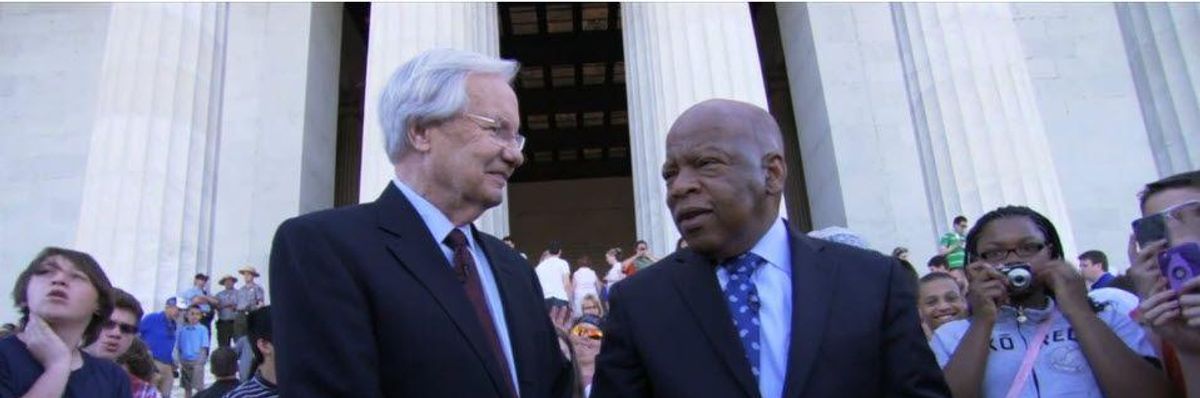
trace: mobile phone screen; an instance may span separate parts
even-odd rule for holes
[[[1167,237],[1165,220],[1161,215],[1155,214],[1135,220],[1132,225],[1136,239],[1139,245],[1143,247],[1154,241],[1166,239]]]

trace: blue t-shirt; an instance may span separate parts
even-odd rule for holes
[[[71,372],[64,392],[63,397],[114,398],[127,398],[132,396],[129,377],[118,365],[111,361],[93,357],[82,351],[83,366]],[[15,335],[0,339],[0,398],[20,397],[28,392],[45,370],[24,344]]]
[[[180,298],[190,307],[194,298],[201,296],[208,296],[208,292],[197,287],[193,287],[187,290],[186,290],[180,294]],[[211,310],[211,306],[206,302],[199,305],[201,312],[208,314]]]
[[[1103,397],[1102,392],[1078,341],[1072,326],[1066,318],[1055,310],[1053,299],[1047,309],[1029,309],[1025,311],[1028,319],[1025,323],[1018,322],[1016,310],[1006,305],[999,309],[989,345],[989,352],[981,392],[983,397],[1004,397],[1016,376],[1030,343],[1040,323],[1050,318],[1051,325],[1023,390],[1018,396],[1023,398],[1042,397]],[[1140,356],[1158,359],[1140,326],[1128,316],[1134,307],[1122,300],[1097,300],[1105,305],[1096,315],[1128,348]],[[971,322],[969,318],[949,322],[939,327],[934,333],[930,345],[939,365],[944,368],[967,332]]]
[[[179,328],[177,339],[180,356],[180,359],[186,361],[194,361],[199,359],[209,346],[209,330],[202,325],[198,324],[192,325],[188,323]]]
[[[166,364],[170,364],[174,362],[172,355],[176,344],[176,324],[174,320],[168,319],[164,313],[160,311],[145,316],[139,325],[139,334],[141,338],[148,346],[155,360]]]

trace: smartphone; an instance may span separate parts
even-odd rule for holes
[[[1166,279],[1173,290],[1179,291],[1183,284],[1196,277],[1200,277],[1200,244],[1193,242],[1189,242],[1184,244],[1170,248],[1159,255],[1158,261],[1161,272]]]
[[[1155,241],[1167,239],[1167,235],[1165,219],[1161,214],[1154,214],[1136,220],[1132,222],[1132,227],[1134,231],[1135,237],[1140,247],[1144,247]]]

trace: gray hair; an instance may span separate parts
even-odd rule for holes
[[[427,126],[451,119],[463,111],[468,98],[465,81],[470,74],[488,74],[501,76],[507,81],[511,81],[520,67],[515,61],[496,58],[473,52],[451,49],[432,49],[421,53],[400,67],[392,74],[379,99],[379,120],[382,130],[385,149],[391,162],[396,163],[409,146],[407,133],[410,128]]]

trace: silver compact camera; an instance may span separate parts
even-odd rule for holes
[[[1033,286],[1033,276],[1031,266],[1027,263],[1021,262],[1004,264],[997,270],[1007,278],[1010,289],[1010,295],[1019,295],[1028,291]]]

